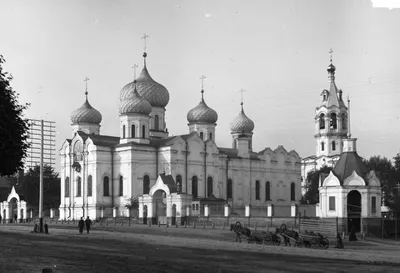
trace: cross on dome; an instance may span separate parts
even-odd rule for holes
[[[201,89],[202,99],[203,100],[204,86],[204,79],[207,78],[203,75],[198,79],[201,79],[202,85]]]
[[[243,88],[240,90],[241,94],[241,108],[243,112],[243,93],[247,90],[244,90]]]
[[[88,88],[88,82],[89,78],[85,77],[84,81],[85,81],[86,88],[85,89],[85,93],[86,99],[87,101],[88,90],[87,92]]]
[[[133,68],[134,70],[134,80],[136,80],[136,68],[139,66],[135,64],[130,68]]]
[[[146,52],[146,40],[149,36],[145,34],[144,34],[142,38],[144,41],[144,52]]]
[[[332,64],[332,55],[333,51],[331,48],[329,52],[330,54],[330,61]]]

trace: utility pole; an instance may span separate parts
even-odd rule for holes
[[[39,222],[40,220],[39,227],[40,233],[43,233],[43,157],[44,137],[44,128],[43,119],[41,119],[41,138],[40,157],[40,176],[39,203]]]

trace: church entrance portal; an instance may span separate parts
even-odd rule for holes
[[[12,198],[9,203],[9,209],[10,223],[14,223],[16,222],[16,218],[18,218],[18,213],[17,200],[16,198]]]
[[[155,209],[155,214],[157,221],[157,223],[162,224],[167,224],[166,209],[166,195],[165,191],[161,190],[157,190],[154,194],[153,196],[153,200]]]
[[[361,228],[361,195],[357,190],[354,190],[350,191],[347,197],[347,207],[348,227],[348,231],[350,232],[352,227],[354,226],[356,232],[360,232]]]

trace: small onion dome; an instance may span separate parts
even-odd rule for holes
[[[187,119],[189,123],[200,123],[198,122],[207,123],[215,123],[218,119],[218,115],[216,111],[209,107],[207,105],[204,101],[203,97],[202,99],[198,105],[187,113]]]
[[[245,115],[243,108],[243,103],[241,111],[238,116],[234,119],[230,125],[230,128],[232,132],[236,132],[241,133],[239,132],[251,133],[254,129],[254,122]]]
[[[329,72],[333,72],[337,69],[335,67],[332,63],[328,66],[327,71]]]
[[[137,92],[153,106],[164,107],[168,104],[169,100],[169,93],[167,89],[162,85],[153,80],[149,74],[145,65],[139,77],[136,79],[137,83]],[[123,87],[120,93],[120,101],[124,100],[134,88],[134,82],[131,82]]]
[[[100,124],[102,120],[102,116],[101,113],[90,105],[87,99],[86,99],[85,103],[79,108],[72,112],[70,117],[73,124],[85,123]]]
[[[132,113],[148,115],[152,112],[152,107],[150,103],[145,99],[141,96],[140,96],[138,92],[137,92],[136,85],[133,90],[132,90],[128,93],[125,94],[125,99],[121,101],[119,109],[119,112],[121,115],[124,114]],[[135,80],[134,83],[135,85]]]

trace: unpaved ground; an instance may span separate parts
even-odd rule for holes
[[[89,235],[79,235],[75,226],[65,224],[63,225],[50,225],[50,234],[31,234],[32,225],[0,225],[0,272],[39,272],[46,266],[56,265],[58,272],[221,272],[400,272],[400,245],[386,245],[376,242],[357,242],[350,244],[345,240],[345,249],[341,250],[331,248],[327,250],[298,248],[281,246],[268,246],[234,242],[234,234],[228,230],[217,229],[149,227],[141,225],[125,226],[96,226]]]

